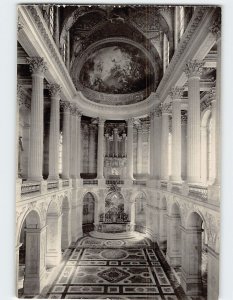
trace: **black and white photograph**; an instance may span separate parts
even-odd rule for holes
[[[220,5],[173,5],[99,4],[86,5],[54,3],[39,3],[17,4],[17,93],[15,97],[16,117],[16,154],[15,275],[15,297],[39,299],[210,300],[219,300],[221,228],[220,214],[221,194],[221,65],[222,9]]]

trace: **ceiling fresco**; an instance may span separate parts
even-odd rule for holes
[[[145,89],[154,82],[154,74],[153,69],[149,61],[141,50],[131,45],[120,43],[115,45],[102,46],[100,49],[96,49],[85,62],[82,67],[79,80],[83,86],[98,92],[112,94],[123,94],[134,93]]]

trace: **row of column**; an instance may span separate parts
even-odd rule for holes
[[[44,124],[44,84],[43,82],[46,69],[46,65],[43,59],[39,57],[28,58],[28,60],[32,74],[31,118],[30,139],[28,171],[28,180],[35,181],[39,181],[43,180],[42,174],[43,162],[43,146]],[[80,171],[81,123],[81,114],[76,106],[64,101],[61,101],[64,110],[63,129],[62,173],[62,177],[66,179],[70,177],[80,179]],[[61,89],[59,85],[55,83],[48,85],[51,99],[50,128],[49,137],[49,180],[59,180],[59,175],[58,165],[59,157],[60,116],[60,107]],[[104,159],[104,126],[105,120],[99,118],[98,128],[97,173],[97,179],[103,179]],[[133,179],[133,119],[129,119],[128,124],[127,153],[127,174],[129,179]]]
[[[170,95],[172,102],[168,104],[164,104],[151,113],[150,118],[150,155],[151,167],[150,172],[152,180],[153,179],[169,180],[168,167],[168,155],[169,147],[168,143],[169,139],[169,115],[172,114],[172,123],[171,168],[171,180],[179,182],[181,181],[182,166],[182,129],[181,124],[182,120],[181,111],[181,99],[184,88],[182,87],[175,87],[171,89]],[[201,114],[200,107],[200,78],[204,63],[200,61],[194,60],[187,63],[185,71],[188,78],[188,108],[187,131],[187,181],[190,183],[201,183],[201,137],[200,133],[201,125],[200,118]],[[219,130],[219,92],[216,93],[216,98],[212,100],[212,112],[214,132],[213,138],[215,138],[214,143],[213,155],[216,156],[215,162],[216,176],[216,183],[219,182],[219,148],[218,144]],[[220,88],[219,79],[219,67],[217,70],[217,92]],[[159,141],[161,141],[161,148],[159,145]],[[158,135],[161,131],[161,136]]]

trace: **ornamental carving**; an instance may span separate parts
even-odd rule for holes
[[[161,103],[161,108],[162,114],[167,113],[169,113],[170,115],[171,111],[171,103],[163,103],[162,105]]]
[[[79,118],[81,118],[82,114],[80,110],[77,108],[75,104],[71,103],[70,105],[70,109],[71,115],[76,116]]]
[[[199,60],[191,60],[186,63],[186,65],[185,70],[184,70],[188,78],[189,77],[200,77],[202,73],[203,69],[204,62]]]
[[[17,98],[19,107],[23,106],[24,107],[28,109],[32,108],[31,107],[31,103],[30,100],[24,93],[22,89],[22,86],[18,84],[17,85]]]
[[[154,110],[154,116],[159,117],[160,117],[162,113],[161,108],[161,106],[157,106]]]
[[[64,112],[70,112],[71,105],[70,102],[62,100],[60,100],[60,104],[63,109]]]
[[[47,65],[43,58],[39,57],[30,57],[26,58],[27,63],[29,63],[29,66],[31,73],[36,74],[44,74],[47,70]]]
[[[173,100],[177,99],[181,99],[181,98],[183,95],[184,87],[180,87],[176,86],[177,87],[173,87],[170,92],[169,94]]]
[[[53,97],[60,97],[61,91],[61,86],[55,83],[51,83],[53,84],[48,84],[47,88],[48,88],[50,96]]]
[[[210,27],[209,29],[214,36],[215,36],[216,40],[218,40],[221,36],[221,16],[219,15],[218,17],[213,23]]]

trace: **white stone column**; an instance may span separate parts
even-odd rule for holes
[[[152,112],[150,112],[150,179],[155,179],[155,175],[154,158],[154,111]]]
[[[181,266],[181,228],[180,230],[181,220],[180,215],[176,214],[178,215],[167,216],[167,259],[170,265],[173,267]]]
[[[109,135],[107,132],[105,135],[105,146],[106,144],[105,148],[106,146],[105,152],[106,150],[105,156],[108,157],[109,157],[109,149],[110,151],[109,146]]]
[[[44,78],[44,74],[47,68],[43,58],[37,57],[27,59],[30,65],[30,69],[32,73],[32,85],[31,108],[31,116],[30,139],[29,155],[28,168],[28,180],[35,181],[39,181],[43,180],[42,172],[43,168],[43,151],[44,117],[44,94],[43,96],[44,89],[43,82]]]
[[[98,126],[98,142],[97,159],[97,178],[100,179],[104,179],[103,173],[104,165],[104,126],[105,120],[103,119],[99,119]]]
[[[90,134],[89,135],[89,148],[88,157],[89,169],[89,173],[93,174],[94,172],[95,174],[95,130],[96,126],[94,124],[90,124],[89,129]]]
[[[127,134],[127,179],[132,180],[133,180],[133,127],[134,119],[132,118],[127,120],[127,125],[128,129]]]
[[[62,209],[62,229],[61,248],[65,250],[66,249],[70,246],[71,240],[71,211],[69,207],[66,207]]]
[[[24,290],[24,295],[35,295],[39,294],[42,290],[44,286],[46,278],[45,260],[46,238],[46,227],[41,229],[35,228],[26,228],[26,248],[25,267]]]
[[[122,136],[122,156],[125,157],[126,157],[126,133],[123,133]]]
[[[219,298],[219,254],[215,252],[212,248],[208,247],[208,251],[207,272],[207,294],[208,300],[218,300]]]
[[[169,126],[169,120],[170,108],[170,104],[163,104],[162,109],[162,127],[161,146],[161,179],[163,180],[167,180],[169,179],[168,170],[168,146]]]
[[[221,122],[220,118],[221,114],[221,17],[219,16],[210,28],[211,32],[215,36],[217,44],[217,57],[216,78],[216,110],[215,125],[216,123],[215,130],[215,158],[216,156],[215,162],[216,166],[215,167],[216,175],[214,184],[217,186],[221,185],[220,184],[221,174],[221,155],[220,151],[221,147],[220,142],[220,134]]]
[[[59,158],[59,146],[60,124],[60,97],[61,87],[57,84],[49,84],[48,87],[51,98],[50,119],[49,141],[49,175],[48,180],[58,180],[59,178],[58,160]]]
[[[187,176],[187,111],[184,111],[184,114],[181,115],[181,159],[181,176],[182,180],[186,180]]]
[[[175,87],[171,90],[172,106],[172,158],[172,162],[171,179],[172,181],[181,182],[181,96],[182,98],[184,88],[182,87]]]
[[[188,183],[200,183],[201,179],[200,167],[201,157],[200,153],[201,149],[200,140],[200,77],[202,72],[203,62],[195,60],[187,62],[185,71],[188,78],[188,114],[187,137],[187,179]]]
[[[21,243],[17,245],[16,244],[15,251],[15,260],[16,274],[15,278],[16,282],[15,281],[16,285],[15,287],[16,291],[16,295],[18,298],[18,288],[19,272],[19,250],[22,245],[22,243]]]
[[[81,140],[81,115],[82,115],[80,111],[78,110],[76,110],[76,117],[77,135],[76,139],[77,141],[77,150],[76,154],[77,158],[76,171],[76,178],[79,179],[80,179],[81,167],[81,160],[80,162],[81,156],[81,145],[82,147]]]
[[[157,180],[160,179],[161,175],[161,120],[161,109],[162,108],[158,107],[154,110],[154,171],[155,177]]]
[[[69,179],[70,177],[70,118],[70,103],[65,101],[62,101],[63,111],[63,132],[62,151],[62,178],[65,179]]]
[[[167,209],[163,207],[164,208],[159,208],[159,234],[158,232],[159,240],[159,245],[161,249],[165,250],[167,246]]]
[[[73,103],[70,108],[71,115],[70,118],[70,137],[71,135],[70,144],[70,172],[71,176],[73,179],[76,178],[76,174],[77,156],[76,157],[77,149],[77,141],[76,139],[77,135],[76,116],[76,107]]]
[[[143,149],[141,148],[143,148],[142,139],[142,127],[140,124],[137,129],[137,174],[142,174],[142,153]]]
[[[211,130],[211,146],[210,144],[211,150],[211,169],[210,167],[211,172],[209,180],[212,185],[215,181],[216,175],[216,113],[217,115],[216,106],[216,95],[215,88],[212,88],[209,93],[210,98],[211,102],[211,113],[212,117]]]
[[[47,233],[46,254],[46,265],[49,267],[53,267],[58,265],[61,260],[61,219],[62,215],[52,214],[47,216]]]
[[[195,296],[202,295],[202,289],[201,266],[202,244],[202,232],[200,229],[194,228],[187,229],[182,227],[182,265],[181,272],[182,270],[181,279],[181,284],[185,292],[189,296]]]
[[[114,149],[114,156],[117,157],[118,157],[118,130],[117,128],[113,128],[113,135]]]

